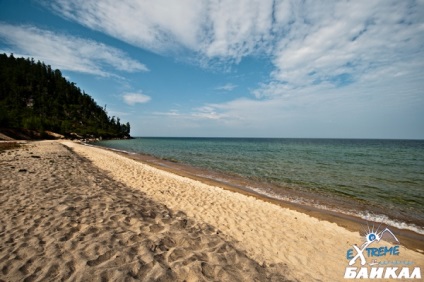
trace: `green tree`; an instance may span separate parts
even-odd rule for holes
[[[16,58],[12,55],[0,54],[0,127],[23,128],[41,131],[50,130],[66,135],[73,133],[88,136],[119,137],[129,136],[129,123],[123,127],[119,118],[109,117],[106,112],[106,108],[99,107],[93,98],[77,87],[75,83],[67,81],[62,75],[61,70],[52,70],[51,66],[45,64],[40,61],[36,62],[32,59]]]

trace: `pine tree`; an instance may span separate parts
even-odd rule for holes
[[[5,54],[0,54],[0,127],[7,128],[24,128],[39,131],[50,130],[65,135],[73,133],[80,135],[93,137],[116,138],[129,137],[129,122],[124,127],[118,118],[108,116],[105,108],[100,107],[92,98],[73,83],[68,81],[62,76],[61,70],[52,70],[51,66],[45,64],[40,61],[36,62],[32,59],[15,58],[12,53],[9,57]]]

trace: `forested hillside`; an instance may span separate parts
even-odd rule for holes
[[[51,131],[67,136],[77,135],[87,137],[120,138],[129,137],[130,129],[130,123],[121,124],[120,119],[108,116],[104,108],[100,107],[92,98],[73,83],[66,80],[59,70],[52,70],[50,66],[40,62],[36,62],[32,59],[16,58],[12,55],[0,54],[0,128],[28,129],[40,132]]]

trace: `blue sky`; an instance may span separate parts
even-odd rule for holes
[[[367,138],[401,138],[424,139],[424,1],[292,1],[244,0],[205,1],[191,0],[172,1],[162,0],[149,1],[123,0],[0,0],[0,52],[34,58],[61,70],[63,75],[95,99],[100,106],[107,105],[108,114],[130,122],[133,136],[258,137]]]

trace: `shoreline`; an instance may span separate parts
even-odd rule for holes
[[[372,226],[386,225],[394,232],[399,235],[400,240],[405,247],[420,252],[424,254],[424,235],[409,229],[402,229],[388,224],[366,219],[339,211],[337,211],[327,208],[320,208],[307,203],[299,203],[266,195],[266,194],[247,188],[244,185],[253,183],[253,181],[246,182],[242,177],[232,177],[236,182],[225,181],[228,179],[222,181],[211,178],[208,174],[214,174],[219,175],[219,173],[208,171],[185,164],[162,159],[147,154],[137,153],[100,146],[90,143],[84,145],[86,145],[101,149],[109,150],[123,156],[131,159],[177,175],[199,181],[205,184],[215,186],[233,192],[257,198],[257,199],[300,212],[316,218],[334,223],[352,232],[359,231],[365,226]],[[202,172],[206,172],[206,176],[202,176]]]

